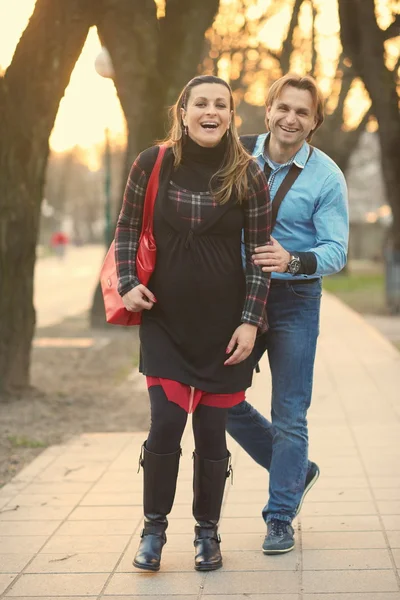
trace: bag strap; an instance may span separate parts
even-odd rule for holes
[[[298,177],[309,160],[313,152],[314,148],[310,145],[310,151],[306,162],[303,168],[299,167],[293,162],[286,176],[282,182],[276,194],[272,203],[271,228],[272,230],[276,223],[278,212],[281,204],[287,193],[291,188]],[[271,170],[267,162],[265,165],[264,171],[268,180]]]
[[[144,203],[142,226],[142,232],[146,230],[151,232],[153,228],[153,218],[154,208],[159,186],[159,176],[162,162],[167,146],[164,144],[159,146],[159,151],[151,173],[147,185]]]

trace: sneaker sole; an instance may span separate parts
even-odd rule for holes
[[[320,472],[319,467],[314,477],[309,483],[307,487],[305,489],[295,514],[293,518],[297,517],[300,512],[306,496],[307,494],[317,481],[320,475]]]
[[[266,555],[276,555],[280,554],[287,553],[293,550],[295,546],[293,545],[292,547],[284,549],[278,550],[267,550],[263,549],[263,553]]]

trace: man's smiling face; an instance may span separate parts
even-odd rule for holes
[[[270,131],[276,142],[287,149],[292,147],[293,151],[297,151],[317,124],[316,113],[311,93],[307,90],[298,89],[290,85],[286,85],[282,90],[280,95],[266,110],[266,121]]]

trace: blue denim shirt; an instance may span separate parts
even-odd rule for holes
[[[347,187],[344,176],[338,166],[324,153],[316,148],[307,163],[310,147],[305,141],[303,145],[289,162],[274,169],[273,164],[268,161],[272,169],[269,179],[270,192],[272,203],[279,187],[293,162],[304,170],[298,177],[282,202],[279,210],[276,224],[271,235],[289,252],[313,252],[317,259],[317,272],[309,277],[314,278],[339,272],[346,265],[349,229]],[[260,167],[263,168],[267,159],[264,155],[265,142],[270,133],[259,135],[253,153]],[[285,273],[272,273],[272,278],[291,279],[307,278],[304,274],[296,277]]]

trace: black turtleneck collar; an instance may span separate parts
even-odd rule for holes
[[[222,164],[225,154],[227,146],[227,136],[225,133],[220,142],[215,147],[203,147],[198,144],[188,136],[186,136],[182,151],[182,163],[186,164],[194,162],[204,164],[212,167],[217,168]]]

